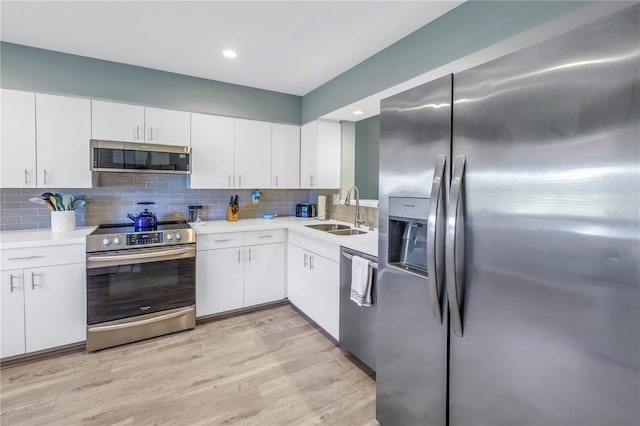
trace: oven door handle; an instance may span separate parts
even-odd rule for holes
[[[174,249],[149,252],[131,254],[127,254],[109,255],[111,254],[89,256],[86,261],[101,262],[124,260],[139,260],[176,255],[184,254],[195,251],[193,247],[186,248]]]
[[[147,324],[150,324],[186,315],[193,311],[193,308],[189,307],[189,308],[159,316],[142,320],[135,320],[135,316],[130,322],[126,322],[118,324],[107,325],[101,326],[89,326],[87,331],[92,332],[98,332],[114,330],[135,327]]]

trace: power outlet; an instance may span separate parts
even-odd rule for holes
[[[339,203],[339,194],[333,194],[333,196],[332,201],[333,205],[338,205]]]

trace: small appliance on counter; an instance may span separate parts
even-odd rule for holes
[[[317,215],[317,205],[312,203],[298,203],[296,206],[296,217],[316,217]]]
[[[200,224],[203,222],[202,215],[202,205],[189,205],[188,208],[188,222],[192,223],[193,224]]]
[[[318,201],[317,216],[318,220],[328,220],[327,207],[326,200],[326,196],[322,195],[318,195]]]

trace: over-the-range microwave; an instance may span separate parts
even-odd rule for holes
[[[147,143],[124,142],[97,140],[90,140],[91,158],[91,170],[101,172],[125,172],[148,173],[191,174],[191,147],[166,145]]]

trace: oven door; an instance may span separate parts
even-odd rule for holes
[[[93,253],[87,254],[87,324],[90,325],[193,305],[195,304],[195,244],[189,244],[180,246],[152,248],[133,249],[118,251]]]

